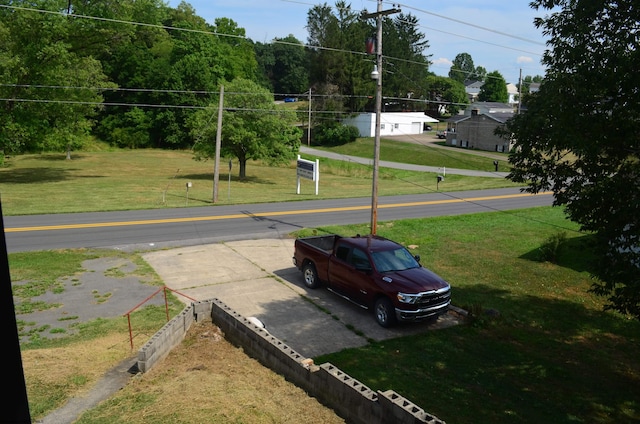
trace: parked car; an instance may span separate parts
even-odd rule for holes
[[[447,130],[443,130],[445,131],[437,131],[436,134],[439,139],[446,139],[447,134]]]
[[[303,281],[306,287],[313,289],[325,285],[327,289],[356,304],[367,309],[373,310],[376,321],[383,327],[389,327],[400,321],[416,321],[434,319],[447,312],[451,301],[451,288],[449,283],[435,273],[421,266],[418,257],[411,254],[404,246],[385,238],[373,235],[349,237],[335,235],[299,238],[295,240],[293,263],[303,274]]]

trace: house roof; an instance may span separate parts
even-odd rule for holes
[[[485,113],[484,112],[479,114],[479,116],[484,116],[500,124],[504,123],[514,115],[514,112],[505,113],[507,112]],[[464,121],[472,119],[472,115],[457,115],[445,120],[448,122],[457,124]]]
[[[439,122],[439,120],[430,116],[423,112],[381,112],[381,117],[382,121],[391,122],[397,122],[399,118],[405,121],[411,120],[412,121],[417,121],[429,123],[435,123]],[[369,112],[362,112],[353,117],[347,118],[342,121],[347,121],[356,119],[361,118],[365,118],[373,120],[375,119],[375,113]]]
[[[470,81],[472,82],[465,81],[464,85],[468,88],[475,88],[479,89],[483,86],[484,82],[482,81]]]
[[[493,110],[498,109],[512,109],[512,106],[508,104],[499,102],[474,102],[468,106],[468,109],[472,109],[485,108]]]

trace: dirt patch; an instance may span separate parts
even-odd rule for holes
[[[248,424],[276,423],[338,424],[346,422],[302,390],[248,356],[240,349],[227,342],[219,328],[209,322],[193,323],[182,344],[172,350],[170,354],[147,373],[137,375],[120,391],[99,407],[86,413],[78,423],[89,423],[99,419],[103,422],[147,423],[152,422],[240,422]]]

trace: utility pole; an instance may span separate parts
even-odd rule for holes
[[[312,98],[311,96],[312,90],[310,87],[309,91],[308,100],[308,118],[307,139],[307,145],[310,146],[311,132],[311,104]]]
[[[219,104],[218,117],[216,139],[215,159],[214,166],[214,182],[213,197],[212,202],[216,203],[218,199],[219,168],[220,157],[221,143],[222,122],[222,118],[224,99],[224,87],[225,86],[221,85],[220,92]]]
[[[518,93],[519,98],[518,101],[517,114],[520,114],[521,112],[522,96],[522,69],[520,69],[519,76],[519,82],[518,86],[519,94]]]
[[[374,144],[373,174],[372,183],[371,222],[371,234],[375,236],[377,229],[378,186],[378,175],[380,148],[381,115],[382,103],[382,41],[382,21],[383,17],[389,15],[402,12],[395,8],[387,10],[382,10],[382,0],[378,0],[377,9],[377,13],[363,13],[362,18],[367,19],[376,17],[377,23],[376,50],[376,65],[371,75],[376,81],[376,102],[375,106],[376,112],[376,122]]]

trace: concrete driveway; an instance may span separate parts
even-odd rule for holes
[[[156,251],[143,254],[144,259],[153,267],[169,288],[177,292],[178,297],[187,304],[194,300],[217,298],[245,317],[257,317],[265,326],[266,330],[302,355],[310,358],[344,349],[366,345],[369,339],[380,340],[408,335],[459,324],[459,315],[451,312],[434,323],[403,324],[391,329],[379,327],[370,311],[362,309],[322,288],[313,290],[307,289],[302,282],[302,275],[292,264],[294,239],[260,239],[236,241]]]

